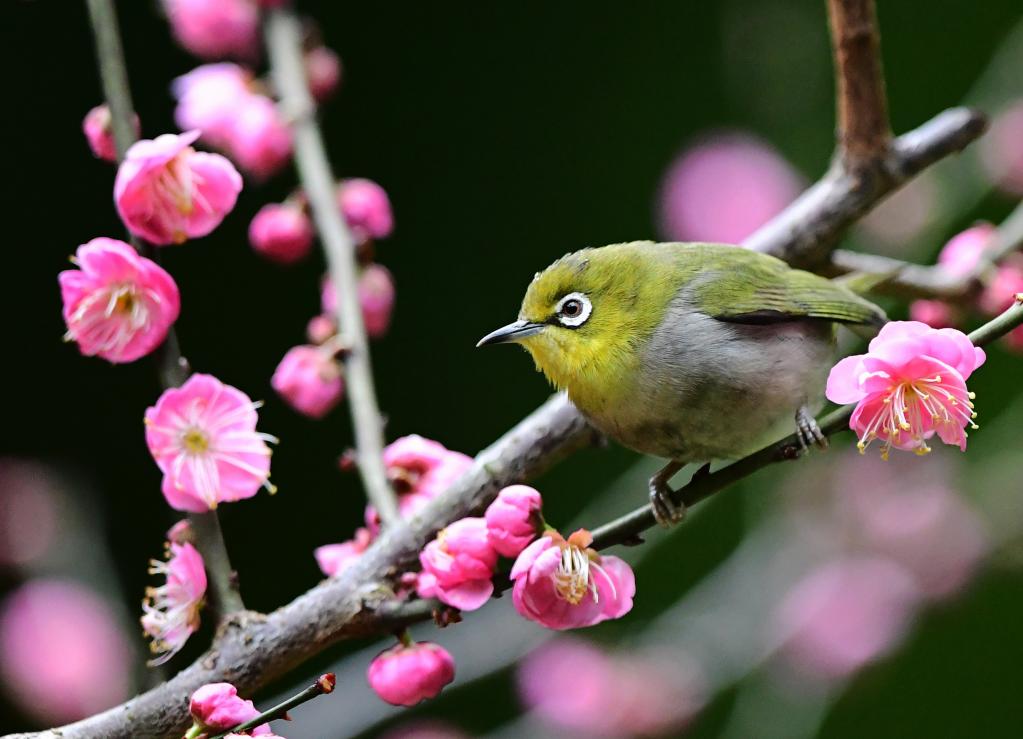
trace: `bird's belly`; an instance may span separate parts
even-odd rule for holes
[[[805,404],[814,412],[823,405],[823,388],[832,355],[832,327],[817,323],[792,323],[769,326],[729,325],[704,317],[711,324],[699,325],[695,342],[691,324],[682,344],[676,333],[651,340],[638,381],[628,390],[588,415],[595,426],[609,436],[639,452],[685,462],[737,458],[795,431],[794,413]]]

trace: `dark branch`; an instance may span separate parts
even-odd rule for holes
[[[368,344],[358,293],[357,261],[354,240],[338,209],[335,178],[331,170],[322,136],[314,116],[315,106],[308,88],[303,61],[301,23],[289,7],[269,11],[265,33],[274,84],[282,98],[281,104],[293,121],[296,165],[326,254],[331,281],[337,297],[337,319],[343,341],[348,350],[345,356],[349,405],[355,435],[359,470],[368,498],[377,510],[384,524],[393,524],[398,518],[397,503],[383,464],[383,424],[376,397]]]

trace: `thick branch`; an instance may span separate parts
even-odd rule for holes
[[[106,103],[110,109],[116,147],[119,161],[123,160],[127,151],[136,140],[134,124],[135,116],[115,8],[113,0],[87,0],[96,49],[97,61]],[[222,615],[244,608],[216,514],[212,513],[192,516],[196,545],[203,557],[209,574],[217,607]],[[168,331],[165,341],[155,352],[157,370],[163,389],[177,387],[183,384],[190,374],[188,362],[182,355],[175,329],[171,326]],[[130,234],[129,238],[136,250],[153,261],[159,262],[159,255],[152,245]]]
[[[828,0],[830,27],[835,63],[838,149],[843,165],[852,170],[871,163],[885,152],[891,139],[880,53],[880,43],[874,0]]]
[[[943,112],[922,126],[895,139],[887,152],[868,167],[861,166],[855,173],[848,169],[837,158],[825,176],[805,192],[786,210],[747,239],[744,246],[774,255],[798,267],[818,270],[827,264],[830,254],[849,226],[860,218],[885,197],[924,169],[952,153],[960,151],[984,132],[987,124],[983,114],[966,108],[955,108]]]
[[[383,424],[376,398],[367,338],[358,295],[358,275],[354,240],[339,211],[335,194],[336,186],[321,133],[314,116],[315,105],[308,89],[303,60],[301,24],[289,7],[269,11],[265,32],[274,83],[282,99],[282,105],[293,119],[296,163],[303,188],[309,201],[320,238],[325,250],[332,284],[336,294],[337,318],[342,337],[349,350],[346,354],[347,383],[360,472],[367,495],[385,524],[393,524],[398,516],[396,500],[382,461],[383,441]]]

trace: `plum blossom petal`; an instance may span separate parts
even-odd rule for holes
[[[539,492],[529,486],[521,485],[514,485],[503,489],[487,509],[485,514],[489,543],[501,555],[507,557],[517,557],[528,544],[536,538],[542,520],[540,514],[542,499]]]
[[[485,603],[493,592],[492,578],[498,555],[489,543],[485,519],[471,517],[458,520],[443,529],[420,553],[420,561],[423,568],[417,583],[417,591],[420,597],[436,597],[447,605],[467,611],[477,609]]]
[[[289,350],[279,364],[271,379],[271,385],[295,410],[313,418],[321,418],[337,405],[343,395],[344,385],[341,365],[328,348],[302,344]]]
[[[454,660],[448,651],[430,641],[398,645],[382,652],[370,662],[367,674],[369,684],[381,699],[393,705],[412,706],[426,699],[435,697],[445,686],[453,681],[455,672]]]
[[[231,683],[222,682],[207,684],[199,688],[190,696],[189,711],[196,727],[208,734],[225,731],[257,718],[260,713],[251,700],[241,698],[237,693],[237,689]],[[268,724],[261,724],[247,733],[253,736],[271,736]]]

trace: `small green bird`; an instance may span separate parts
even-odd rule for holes
[[[553,385],[564,391],[595,428],[633,450],[671,460],[649,482],[650,497],[657,520],[664,526],[680,521],[685,511],[671,501],[670,479],[687,463],[737,458],[795,431],[804,446],[828,444],[812,416],[823,404],[823,389],[834,356],[835,323],[881,325],[887,320],[882,310],[834,281],[790,267],[774,257],[733,246],[719,244],[634,242],[580,250],[562,257],[533,279],[522,302],[518,320],[485,336],[477,346],[514,341],[524,346]]]

